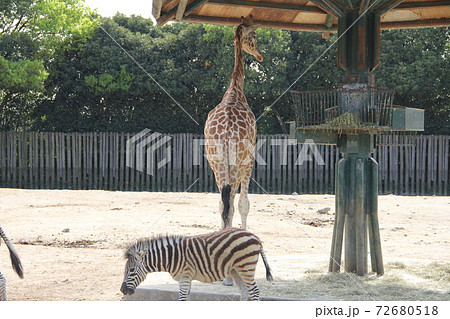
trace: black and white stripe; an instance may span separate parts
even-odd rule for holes
[[[7,237],[3,230],[1,226],[0,227],[0,236],[6,244],[9,251],[13,269],[14,269],[21,279],[22,277],[23,279],[23,271],[20,259],[14,248],[14,247]],[[6,279],[0,271],[0,301],[4,301],[7,299],[6,296]],[[1,238],[0,240],[0,245],[1,243]]]
[[[148,273],[161,271],[169,272],[172,277],[179,282],[180,288],[179,300],[186,300],[189,293],[192,280],[197,280],[202,282],[209,283],[222,280],[230,274],[239,286],[242,300],[260,300],[259,291],[254,279],[258,258],[260,253],[266,268],[266,279],[272,281],[272,276],[260,240],[253,234],[243,229],[231,228],[226,228],[222,230],[207,234],[189,237],[177,236],[164,236],[140,240],[127,249],[125,256],[127,260],[125,268],[125,274],[121,290],[125,294],[132,294],[137,286],[143,281]]]

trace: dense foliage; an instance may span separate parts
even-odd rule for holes
[[[81,0],[1,0],[0,12],[0,130],[74,131],[117,131],[136,132],[146,128],[161,132],[202,132],[207,113],[219,103],[229,83],[234,62],[233,28],[221,26],[175,23],[160,27],[154,26],[151,20],[136,16],[127,17],[119,13],[114,18],[101,18],[86,10]],[[264,62],[260,63],[246,55],[246,96],[258,120],[259,133],[274,133],[285,132],[285,122],[294,118],[292,101],[288,89],[304,89],[330,87],[338,82],[343,72],[336,67],[334,46],[310,68],[311,64],[336,40],[335,35],[323,40],[321,34],[262,29],[257,31],[259,45],[264,56]],[[450,134],[450,28],[392,31],[382,33],[382,63],[375,73],[378,86],[396,89],[395,104],[426,109],[427,134]]]

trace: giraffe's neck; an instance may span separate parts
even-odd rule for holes
[[[244,78],[244,60],[242,46],[242,36],[243,30],[242,26],[238,26],[235,36],[234,40],[235,48],[235,63],[234,70],[232,74],[232,79],[230,84],[230,88],[233,87],[238,88],[243,94]]]

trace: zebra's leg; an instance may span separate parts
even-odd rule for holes
[[[0,301],[5,301],[7,300],[6,295],[6,279],[0,271]]]
[[[260,293],[255,281],[254,277],[255,273],[255,270],[248,270],[248,268],[245,272],[238,269],[237,272],[239,276],[242,280],[245,286],[248,295],[250,300],[255,301],[256,299],[256,301],[260,300]]]
[[[179,280],[179,301],[186,301],[188,296],[190,292],[191,286],[191,280],[187,278],[183,278]]]
[[[249,300],[249,297],[248,292],[246,286],[244,282],[236,270],[232,269],[231,272],[231,274],[238,286],[240,290],[241,296],[241,301],[245,301]]]
[[[260,293],[258,288],[254,280],[250,283],[245,283],[248,293],[250,297],[250,300],[255,301],[257,301],[261,300],[260,297]]]
[[[233,283],[233,278],[232,276],[228,276],[223,280],[222,284],[225,286],[233,286],[234,282]]]

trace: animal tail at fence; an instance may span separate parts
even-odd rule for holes
[[[260,252],[260,253],[264,264],[266,269],[266,280],[271,281],[273,281],[273,276],[272,278],[271,270],[269,266],[267,261],[266,256],[262,248],[262,246]]]
[[[23,278],[23,270],[21,262],[18,255],[15,250],[14,247],[7,237],[3,230],[1,226],[0,227],[0,235],[1,237],[4,241],[10,253],[11,263],[12,261],[12,266],[15,271],[19,276],[21,278]]]
[[[221,195],[224,207],[222,214],[222,219],[224,224],[224,228],[230,226],[229,223],[229,219],[230,201],[231,185],[227,184],[222,189]]]

